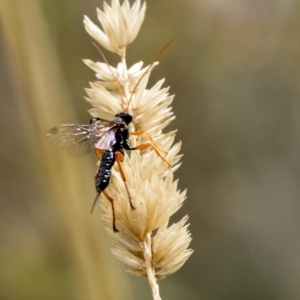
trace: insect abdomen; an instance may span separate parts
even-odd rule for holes
[[[109,183],[111,175],[111,170],[113,166],[115,161],[115,157],[114,153],[111,148],[110,150],[106,150],[102,156],[102,158],[99,169],[95,184],[96,190],[98,192],[105,190]]]

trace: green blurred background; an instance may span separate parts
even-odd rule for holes
[[[195,252],[183,267],[172,276],[159,282],[162,299],[244,300],[300,300],[300,203],[299,167],[300,125],[299,87],[300,71],[300,2],[288,0],[195,1],[148,0],[146,19],[136,40],[128,49],[129,64],[142,60],[147,64],[151,62],[161,47],[174,37],[175,43],[165,51],[151,77],[150,86],[164,76],[171,92],[176,95],[173,106],[177,118],[168,129],[178,129],[177,140],[183,140],[183,164],[177,173],[180,189],[188,188],[188,199],[173,221],[189,214],[193,239],[191,246]],[[0,300],[54,299],[79,300],[113,299],[151,299],[151,292],[146,280],[129,276],[110,252],[110,244],[102,228],[99,209],[91,217],[89,210],[95,193],[92,176],[96,167],[93,155],[75,159],[51,148],[45,142],[44,135],[47,129],[60,123],[73,122],[87,123],[89,106],[83,99],[88,82],[95,80],[94,73],[83,64],[82,59],[102,60],[81,22],[85,13],[96,23],[96,7],[103,8],[103,0],[0,0],[0,78],[1,100],[0,122],[2,137],[0,155],[1,164],[0,173],[1,198],[0,205]],[[109,61],[115,65],[118,58],[105,52]]]

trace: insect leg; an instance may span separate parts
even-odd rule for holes
[[[138,130],[140,131],[133,132],[130,134],[138,136],[143,134],[145,133],[149,139],[153,144],[153,146],[157,148],[159,151],[167,154],[168,152],[163,150],[158,147],[158,146],[154,141],[152,137],[147,131],[143,130]]]
[[[99,160],[101,160],[102,156],[102,154],[106,151],[101,149],[95,148],[94,150],[96,155]]]
[[[124,155],[121,152],[117,151],[116,150],[115,155],[116,159],[119,169],[121,176],[122,179],[126,188],[129,199],[129,203],[130,203],[131,210],[135,210],[136,209],[132,203],[132,201],[130,193],[128,187],[126,183],[126,177],[124,173],[123,169],[121,165],[121,161],[123,161],[123,159]]]
[[[112,207],[113,221],[113,231],[116,232],[114,233],[119,232],[116,227],[115,224],[115,213],[113,199],[106,193],[108,192],[103,191],[102,192],[106,197],[111,203]],[[94,201],[91,209],[91,213],[93,213],[94,208],[98,200],[101,193],[101,192],[98,192]]]
[[[112,202],[114,202],[113,198],[110,197],[105,190],[103,191],[102,192],[111,203],[112,208],[113,222],[113,230],[115,233],[120,231],[116,228],[115,221],[116,220],[115,215],[114,203]]]
[[[93,176],[95,181],[96,181],[99,174],[99,170],[98,168],[94,174],[94,176]]]
[[[163,157],[162,156],[154,145],[150,143],[143,143],[145,144],[141,144],[135,147],[133,147],[133,150],[143,150],[147,148],[152,147],[156,154],[167,164],[168,164],[169,169],[171,166],[171,164]]]

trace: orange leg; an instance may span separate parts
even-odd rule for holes
[[[130,134],[138,136],[143,134],[145,133],[149,139],[153,144],[152,148],[153,146],[153,148],[157,148],[159,151],[167,154],[168,152],[163,150],[158,147],[158,146],[154,141],[152,137],[149,133],[144,130],[138,130],[140,131],[133,132]]]
[[[106,151],[103,149],[99,149],[95,148],[94,150],[96,155],[99,160],[101,160],[102,154]]]
[[[115,222],[116,218],[115,217],[115,211],[114,207],[113,198],[110,197],[105,190],[103,191],[102,192],[106,197],[111,203],[112,208],[113,222],[113,230],[115,233],[120,231],[116,228]],[[101,193],[101,192],[98,192],[94,201],[91,209],[91,213],[93,213],[94,208],[98,200]]]
[[[99,172],[98,168],[94,174],[94,177],[93,175],[95,182],[97,178],[99,173]]]
[[[112,208],[113,222],[113,230],[115,233],[118,232],[120,231],[116,228],[115,222],[116,218],[115,217],[115,212],[114,205],[113,200],[114,202],[113,198],[110,197],[105,190],[103,191],[102,192],[111,203]]]
[[[141,144],[133,148],[136,150],[143,150],[147,148],[152,147],[156,154],[166,163],[167,163],[169,168],[171,167],[171,164],[163,157],[162,156],[159,152],[155,146],[150,143],[143,143],[145,144]]]
[[[115,155],[116,159],[119,169],[121,176],[122,179],[126,188],[129,199],[129,203],[130,203],[131,210],[135,210],[136,209],[132,203],[131,196],[128,187],[126,183],[126,177],[124,173],[123,169],[121,165],[121,161],[122,162],[124,157],[122,153],[118,151],[114,153],[116,154]]]

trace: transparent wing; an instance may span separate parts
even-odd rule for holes
[[[101,149],[103,150],[110,149],[116,141],[115,136],[115,131],[110,128],[108,128],[108,130],[107,134],[104,135],[99,138],[94,147],[97,149]]]
[[[101,145],[104,147],[111,147],[111,143],[114,136],[114,130],[113,130],[116,125],[114,122],[97,119],[92,119],[90,124],[63,124],[56,127],[52,128],[47,132],[46,136],[47,140],[57,148],[67,150],[67,153],[72,156],[77,156],[84,155],[90,152],[95,148],[95,144],[103,141]],[[109,141],[111,142],[104,142]]]

